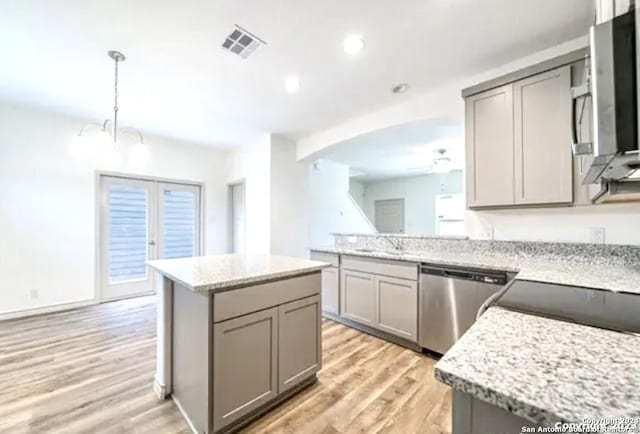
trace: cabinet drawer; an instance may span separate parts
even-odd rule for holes
[[[320,294],[321,290],[321,271],[294,278],[290,278],[231,291],[214,294],[214,322],[218,322],[282,304],[299,299]]]
[[[311,251],[310,255],[310,259],[312,260],[330,263],[332,265],[336,267],[339,266],[339,255],[325,252],[321,252]]]
[[[418,281],[418,264],[398,261],[393,261],[374,258],[365,258],[353,256],[342,256],[342,269],[358,271],[399,278]]]

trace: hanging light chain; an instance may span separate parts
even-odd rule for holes
[[[115,63],[115,69],[114,92],[114,114],[113,135],[114,143],[117,143],[118,125],[118,109],[119,111],[118,102],[118,64],[120,59],[116,56],[114,59]]]

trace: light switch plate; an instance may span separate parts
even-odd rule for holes
[[[589,241],[590,243],[599,244],[605,244],[605,228],[601,227],[592,227],[590,228],[589,237]]]

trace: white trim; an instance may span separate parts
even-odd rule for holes
[[[0,313],[0,321],[12,319],[22,318],[56,312],[64,311],[97,304],[95,299],[81,301],[57,304],[41,307],[24,309],[2,313]]]
[[[233,188],[242,184],[244,188],[243,198],[244,202],[243,208],[244,210],[244,220],[243,222],[244,226],[243,230],[244,234],[244,242],[245,244],[244,249],[246,252],[247,222],[247,201],[246,197],[247,193],[247,187],[246,178],[242,178],[237,180],[227,183],[227,242],[228,246],[227,247],[228,253],[234,253],[233,231],[234,227],[233,220]]]
[[[164,400],[168,398],[169,396],[165,385],[160,383],[156,375],[154,375],[153,386],[153,390],[156,395],[159,399]]]
[[[130,295],[122,296],[107,298],[103,298],[97,301],[97,303],[104,303],[122,300],[130,299],[135,298],[146,297],[150,296],[155,295],[155,291],[150,291],[143,293]]]

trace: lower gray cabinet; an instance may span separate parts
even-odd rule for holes
[[[375,280],[374,275],[362,272],[347,270],[341,270],[341,282],[340,286],[341,290],[341,316],[366,325],[374,326],[375,318]]]
[[[322,270],[322,309],[323,311],[337,315],[339,314],[339,305],[340,291],[339,293],[340,278],[339,269],[336,267],[331,267]]]
[[[214,324],[213,355],[214,364],[213,385],[214,390],[213,417],[213,428],[217,431],[245,415],[276,397],[278,393],[278,321],[279,311],[276,307]]]
[[[417,335],[418,291],[417,282],[409,280],[382,276],[375,276],[375,303],[376,307],[375,326],[381,330],[398,336],[417,343]]]
[[[313,376],[321,368],[321,348],[320,297],[314,296],[279,306],[279,323],[278,360],[279,394]]]

